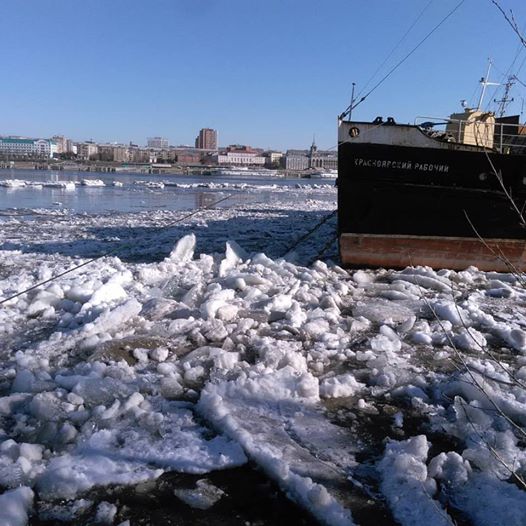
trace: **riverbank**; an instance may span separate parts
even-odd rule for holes
[[[34,160],[32,161],[0,161],[0,170],[10,170],[14,171],[23,170],[70,172],[84,172],[105,174],[109,173],[118,174],[173,175],[211,175],[219,171],[225,172],[232,171],[239,175],[246,171],[247,175],[257,174],[261,176],[278,177],[287,177],[304,178],[309,176],[305,172],[289,170],[251,169],[236,169],[230,170],[226,167],[222,167],[215,165],[157,164],[121,163],[94,161],[84,161],[80,162],[45,160]]]

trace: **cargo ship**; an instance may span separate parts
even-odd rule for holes
[[[498,118],[493,113],[465,108],[445,119],[417,118],[414,124],[399,124],[392,118],[378,117],[371,122],[351,121],[340,116],[338,135],[338,229],[341,263],[346,266],[361,266],[399,268],[416,265],[462,270],[470,266],[489,271],[526,271],[526,227],[523,214],[526,201],[526,127],[519,125],[519,116]]]

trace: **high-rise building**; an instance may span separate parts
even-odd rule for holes
[[[168,139],[161,137],[151,137],[147,138],[147,147],[150,148],[162,149],[166,149],[169,147],[169,143]]]
[[[205,128],[200,130],[199,134],[195,142],[195,147],[199,149],[213,150],[217,150],[218,146],[217,137],[217,131],[209,128]]]

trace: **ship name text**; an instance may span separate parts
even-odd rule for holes
[[[363,167],[385,169],[397,169],[429,172],[442,173],[449,173],[449,165],[445,164],[424,163],[411,161],[387,160],[374,159],[354,158],[354,165],[358,167]]]

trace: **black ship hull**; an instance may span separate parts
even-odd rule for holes
[[[481,149],[428,148],[381,144],[341,142],[339,146],[338,215],[341,255],[343,264],[400,267],[417,264],[461,269],[471,264],[487,270],[509,270],[503,259],[523,268],[524,241],[526,234],[520,213],[526,202],[526,156],[494,153],[487,153]]]

